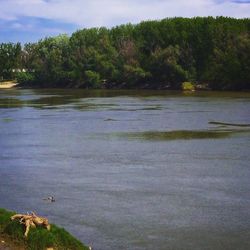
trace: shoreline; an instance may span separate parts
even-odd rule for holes
[[[18,88],[25,89],[70,89],[77,90],[75,89],[84,90],[112,90],[116,91],[123,90],[136,91],[140,90],[145,91],[181,91],[184,93],[205,92],[250,92],[250,89],[211,89],[207,87],[201,86],[202,85],[195,86],[191,89],[183,87],[181,88],[169,88],[163,85],[156,88],[147,86],[143,86],[132,88],[125,88],[121,86],[111,87],[89,88],[83,87],[61,86],[57,86],[55,85],[51,86],[31,85],[21,84],[17,82],[14,80],[10,80],[8,81],[0,81],[0,89],[10,89],[18,87]]]
[[[16,87],[18,84],[17,82],[13,81],[2,81],[4,82],[0,82],[0,89],[8,89]]]

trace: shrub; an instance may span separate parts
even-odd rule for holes
[[[193,91],[195,90],[195,87],[193,83],[189,82],[183,82],[182,85],[182,90]]]
[[[100,82],[101,84],[100,77],[99,73],[98,73],[94,71],[89,70],[85,71],[85,72],[87,87],[93,88],[97,88],[100,87]]]
[[[27,72],[18,72],[16,75],[17,82],[21,84],[29,84],[33,83],[35,79],[34,74]]]

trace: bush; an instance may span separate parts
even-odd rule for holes
[[[127,82],[129,86],[132,86],[138,82],[142,81],[148,77],[149,77],[152,75],[148,72],[144,71],[141,67],[128,65],[125,65],[124,68],[124,74],[125,78],[124,78]]]
[[[27,72],[20,72],[16,74],[16,78],[18,83],[28,85],[26,84],[30,84],[33,83],[35,79],[34,74]]]
[[[189,82],[183,82],[182,85],[182,90],[193,91],[195,90],[195,87],[193,83]]]
[[[98,73],[94,71],[89,70],[85,71],[85,72],[87,87],[94,88],[99,88],[100,86],[101,80],[100,82],[100,77],[99,73]]]

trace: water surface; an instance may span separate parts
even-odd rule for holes
[[[86,244],[90,244],[97,250],[188,249],[192,250],[209,249],[250,249],[250,153],[250,93],[215,93],[208,92],[185,94],[179,92],[145,91],[27,90],[0,90],[0,206],[20,212],[34,211],[49,218],[52,222],[64,227]],[[49,203],[42,200],[49,195],[55,196],[57,202]]]

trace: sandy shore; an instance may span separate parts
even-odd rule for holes
[[[0,89],[7,89],[15,87],[17,84],[16,82],[12,81],[6,81],[4,82],[0,82]]]

